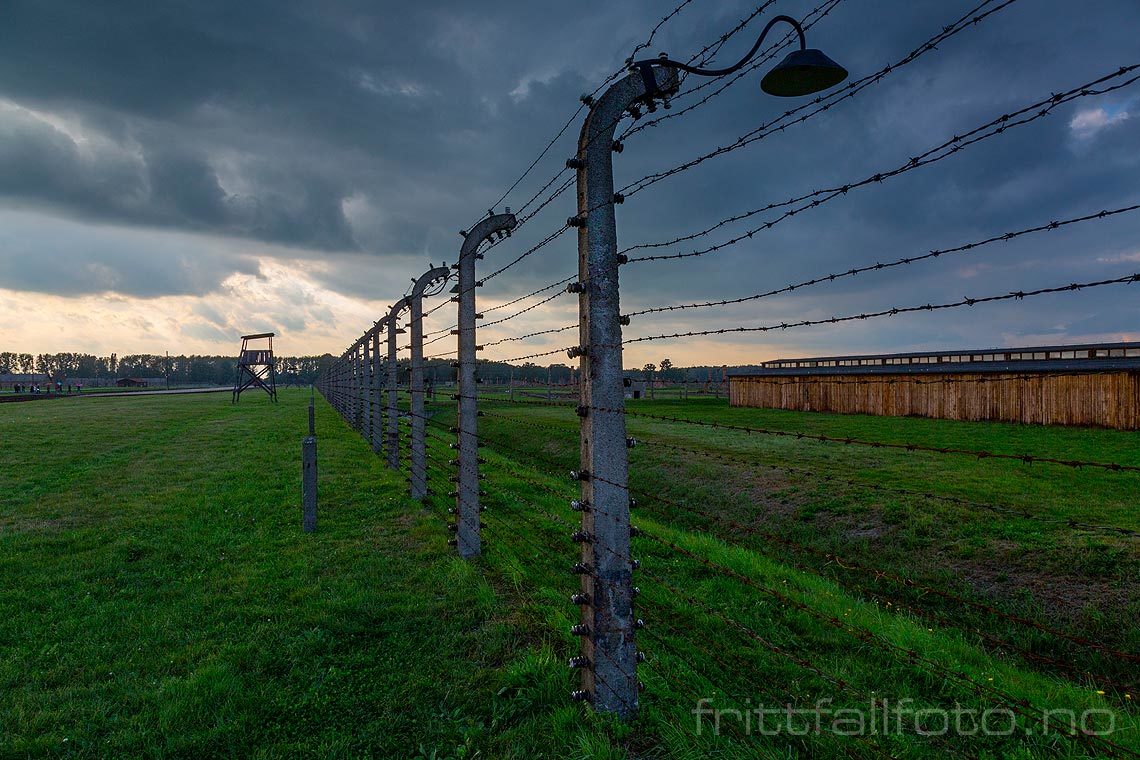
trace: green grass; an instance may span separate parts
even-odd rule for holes
[[[627,726],[597,716],[566,698],[577,681],[564,665],[578,645],[567,629],[579,614],[566,598],[576,587],[563,464],[576,462],[576,418],[562,409],[487,405],[486,552],[474,563],[452,557],[440,496],[425,509],[404,498],[405,484],[318,398],[321,510],[317,534],[299,532],[299,451],[308,394],[285,390],[276,406],[257,396],[234,406],[218,395],[92,399],[0,406],[0,579],[0,756],[641,757],[944,756],[958,752],[987,757],[1094,756],[1085,744],[1058,734],[981,739],[932,739],[908,734],[852,742],[831,735],[763,737],[730,726],[719,738],[690,713],[701,696],[720,707],[795,704],[865,705],[868,697],[911,698],[920,706],[992,706],[1002,698],[979,695],[950,673],[1039,707],[1112,710],[1115,742],[1140,749],[1136,711],[1124,695],[987,645],[970,624],[940,625],[882,602],[901,593],[728,528],[742,522],[970,595],[1136,651],[1135,543],[1058,525],[825,483],[780,471],[778,465],[827,469],[859,483],[916,486],[1063,518],[1136,527],[1134,476],[953,460],[745,435],[631,418],[631,433],[720,455],[706,461],[647,443],[634,449],[634,488],[696,506],[715,521],[641,497],[636,521],[652,538],[635,539],[635,554],[642,560],[639,645],[650,656],[638,674],[646,684],[638,720]],[[644,411],[891,440],[926,441],[1139,463],[1131,434],[734,410],[712,400],[638,404]],[[947,572],[951,559],[974,569],[1014,557],[1015,578],[1089,578],[1095,596],[1112,590],[1127,602],[1093,617],[1060,612]],[[1108,658],[1083,655],[1016,629],[987,631],[1074,660],[1097,676],[1126,677]],[[440,403],[432,427],[433,489],[446,492],[450,406]]]

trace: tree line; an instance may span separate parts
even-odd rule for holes
[[[237,361],[235,356],[130,354],[120,357],[115,353],[105,356],[69,352],[36,354],[11,352],[0,352],[0,374],[43,374],[54,380],[64,380],[68,378],[81,378],[89,380],[112,380],[125,377],[144,378],[168,378],[171,384],[233,384],[236,375]],[[331,353],[318,356],[276,357],[276,370],[282,381],[306,384],[313,382],[333,361]]]
[[[130,354],[120,357],[115,353],[105,356],[69,352],[36,354],[0,351],[0,374],[42,374],[54,381],[75,378],[90,380],[112,380],[125,377],[148,378],[168,378],[171,384],[209,384],[226,385],[234,382],[238,361],[234,356]],[[539,365],[529,362],[519,365],[481,360],[476,374],[485,384],[502,385],[513,379],[518,382],[563,385],[570,383],[577,370],[565,364]],[[276,369],[280,383],[312,384],[334,361],[335,357],[328,353],[312,356],[276,357]],[[722,367],[677,367],[666,357],[657,364],[646,364],[643,368],[627,370],[631,376],[666,382],[717,380],[721,377]],[[443,359],[425,360],[425,378],[436,383],[453,380],[455,371],[450,360]],[[406,382],[410,362],[405,357],[397,362],[400,383]]]

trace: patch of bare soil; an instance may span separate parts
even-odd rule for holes
[[[852,541],[876,541],[889,537],[898,530],[898,526],[888,523],[883,517],[880,511],[867,511],[856,514],[846,513],[838,513],[822,510],[813,515],[812,524],[819,527],[821,533],[832,532],[837,533]]]
[[[1016,560],[999,555],[988,557],[975,557],[968,560],[958,557],[943,557],[946,566],[983,596],[1005,601],[1023,601],[1027,596],[1053,620],[1073,622],[1082,618],[1088,609],[1122,609],[1140,598],[1140,580],[1134,579],[1121,580],[1077,574],[1059,574],[1019,565]]]

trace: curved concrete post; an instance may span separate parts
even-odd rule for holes
[[[352,426],[359,433],[363,428],[365,404],[365,386],[363,380],[364,363],[363,340],[358,340],[353,347],[353,368],[354,372],[352,392],[353,396],[353,417]]]
[[[382,441],[383,419],[381,399],[381,383],[380,334],[385,323],[383,319],[376,323],[366,338],[371,344],[372,348],[371,352],[372,356],[371,379],[369,394],[369,401],[371,422],[369,442],[374,453],[379,454],[383,448]]]
[[[406,332],[397,326],[399,314],[406,308],[408,298],[404,297],[394,304],[386,318],[387,324],[387,461],[389,468],[399,469],[398,389],[396,335]]]
[[[458,304],[458,423],[459,430],[457,442],[459,474],[456,492],[457,544],[460,556],[466,558],[479,555],[481,550],[478,463],[476,359],[476,303],[475,288],[482,284],[475,280],[475,267],[479,246],[494,235],[512,230],[517,224],[514,214],[506,213],[486,217],[465,234],[457,265],[458,279],[456,300]]]
[[[578,696],[591,700],[596,710],[631,717],[638,708],[630,536],[627,439],[625,430],[619,287],[619,276],[612,167],[613,138],[617,124],[629,107],[645,99],[646,89],[642,73],[636,71],[613,84],[592,106],[581,130],[576,164],[578,213],[573,222],[578,228],[580,323],[580,345],[575,354],[581,357],[580,405],[587,411],[580,428],[581,480],[581,593],[574,598],[581,603],[581,624],[574,629],[582,638],[582,686]],[[651,68],[659,93],[671,93],[679,87],[674,68]]]
[[[450,276],[450,270],[445,266],[431,268],[417,279],[408,298],[410,307],[411,355],[411,367],[409,383],[411,414],[410,491],[413,499],[422,500],[427,497],[426,442],[426,429],[424,387],[422,305],[424,293],[432,286],[446,283]]]

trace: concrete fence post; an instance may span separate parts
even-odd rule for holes
[[[304,532],[309,533],[315,531],[317,526],[317,438],[311,434],[302,440],[302,528]]]
[[[374,453],[379,454],[382,449],[382,441],[383,419],[381,399],[381,373],[380,332],[385,322],[381,321],[375,324],[368,338],[373,346],[371,352],[373,358],[371,380],[369,395],[370,400],[371,432],[369,442]]]
[[[581,656],[571,661],[582,673],[581,689],[572,696],[591,701],[595,710],[631,718],[638,706],[637,656],[630,547],[630,496],[628,490],[628,442],[625,429],[619,274],[612,161],[615,128],[626,111],[646,98],[646,79],[637,71],[614,83],[596,102],[586,99],[591,109],[582,127],[577,154],[571,165],[577,169],[577,215],[568,221],[578,229],[579,280],[570,289],[579,293],[580,319],[579,346],[570,350],[570,358],[580,358],[580,469],[570,475],[580,483],[581,497],[572,505],[582,512],[581,529],[571,537],[581,545],[581,561],[572,569],[580,576],[580,592],[572,597],[581,609],[580,623],[571,630],[582,638]],[[650,70],[660,93],[671,93],[678,87],[676,70],[660,67]]]
[[[400,466],[398,391],[397,335],[407,332],[398,326],[399,316],[408,303],[406,297],[396,302],[392,307],[387,318],[387,463],[390,468],[398,470]]]
[[[507,209],[507,213],[489,216],[479,222],[469,231],[461,233],[464,237],[458,261],[454,266],[458,273],[458,282],[453,290],[457,304],[458,359],[457,364],[458,436],[456,445],[458,471],[456,479],[458,488],[453,492],[456,499],[456,543],[461,557],[468,558],[481,554],[477,419],[476,355],[479,348],[476,344],[476,288],[483,283],[476,281],[476,260],[483,257],[477,249],[492,236],[508,234],[516,225],[516,219]]]
[[[348,361],[349,353],[346,352],[341,358],[338,363],[337,396],[337,411],[343,420],[347,421],[348,417],[348,401],[347,397],[348,389],[348,374],[349,366]]]
[[[335,395],[334,404],[334,408],[339,416],[344,417],[344,381],[345,357],[343,356],[337,361],[335,369],[334,391]]]
[[[364,421],[365,404],[364,363],[363,341],[358,341],[354,348],[354,384],[353,388],[354,404],[354,418],[353,427],[359,433],[362,429]]]
[[[367,333],[361,340],[361,345],[363,353],[361,387],[363,400],[362,405],[363,414],[361,434],[367,442],[371,440],[373,418],[372,409],[374,401],[371,391],[372,386],[375,357],[372,351],[372,344]]]
[[[431,268],[417,279],[409,296],[411,358],[409,384],[411,417],[410,490],[413,499],[424,500],[427,496],[425,393],[423,349],[423,298],[428,289],[437,285],[441,288],[450,278],[450,269],[445,266]]]

